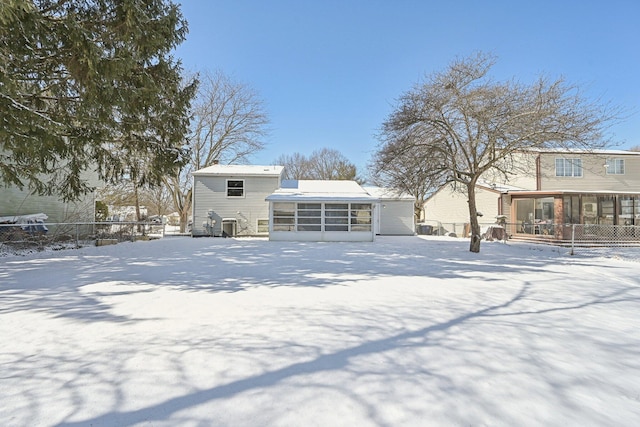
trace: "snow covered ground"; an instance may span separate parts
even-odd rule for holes
[[[468,252],[468,240],[424,236],[380,238],[374,243],[311,243],[271,242],[259,239],[167,238],[160,240],[0,258],[0,426],[451,426],[635,426],[640,425],[640,262],[567,255],[551,248],[512,243],[483,243],[480,255]]]

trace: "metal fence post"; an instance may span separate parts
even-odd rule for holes
[[[576,225],[576,224],[572,224],[571,242],[571,246],[570,255],[574,255],[575,233]]]

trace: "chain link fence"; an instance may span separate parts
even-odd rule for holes
[[[163,237],[168,234],[165,225],[146,222],[87,222],[65,223],[48,223],[40,221],[10,224],[0,224],[0,256],[5,255],[46,250],[56,250],[81,247],[92,245],[102,246],[127,241],[146,240]]]
[[[175,235],[190,235],[190,233],[180,233],[179,227],[148,222],[99,222],[47,223],[39,221],[19,224],[0,224],[0,256],[34,251],[66,249],[92,245],[107,245],[127,241],[146,240]],[[482,237],[486,240],[512,240],[544,245],[552,245],[572,255],[581,254],[627,258],[640,260],[640,226],[628,226],[593,224],[512,224],[481,223]],[[435,221],[427,221],[417,225],[416,232],[421,235],[446,236],[461,238],[468,238],[470,233],[469,223],[446,223]],[[502,230],[506,232],[495,233]]]
[[[521,223],[517,224],[513,223],[498,224],[494,223],[480,223],[483,240],[509,240],[526,242],[543,245],[551,245],[572,255],[579,254],[625,258],[640,260],[640,226],[591,224],[566,224],[542,223]],[[470,225],[463,223],[447,223],[436,221],[427,221],[417,225],[417,233],[423,235],[446,236],[465,238],[470,238]],[[496,233],[496,229],[504,229],[505,233]]]
[[[563,242],[565,245],[570,247],[572,255],[578,252],[585,252],[589,251],[598,252],[606,252],[614,254],[624,253],[624,248],[640,248],[640,226],[608,225],[582,224],[575,224],[571,225],[563,225],[564,229],[563,236],[570,235],[570,242]]]

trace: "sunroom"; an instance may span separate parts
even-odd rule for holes
[[[301,180],[297,181],[283,181],[282,187],[265,199],[269,202],[269,239],[276,241],[373,241],[375,237],[374,226],[378,199],[370,195],[354,181],[328,181]]]
[[[614,226],[640,226],[640,193],[634,192],[627,193],[567,191],[529,192],[510,192],[511,200],[511,217],[515,226],[511,234],[531,234],[560,239],[568,239],[571,224]]]

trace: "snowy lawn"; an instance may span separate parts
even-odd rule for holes
[[[640,262],[569,256],[550,248],[511,243],[483,243],[480,255],[469,253],[467,240],[429,237],[379,238],[375,243],[292,243],[250,239],[176,238],[0,258],[0,425],[5,426],[434,426],[636,426],[640,424]]]

